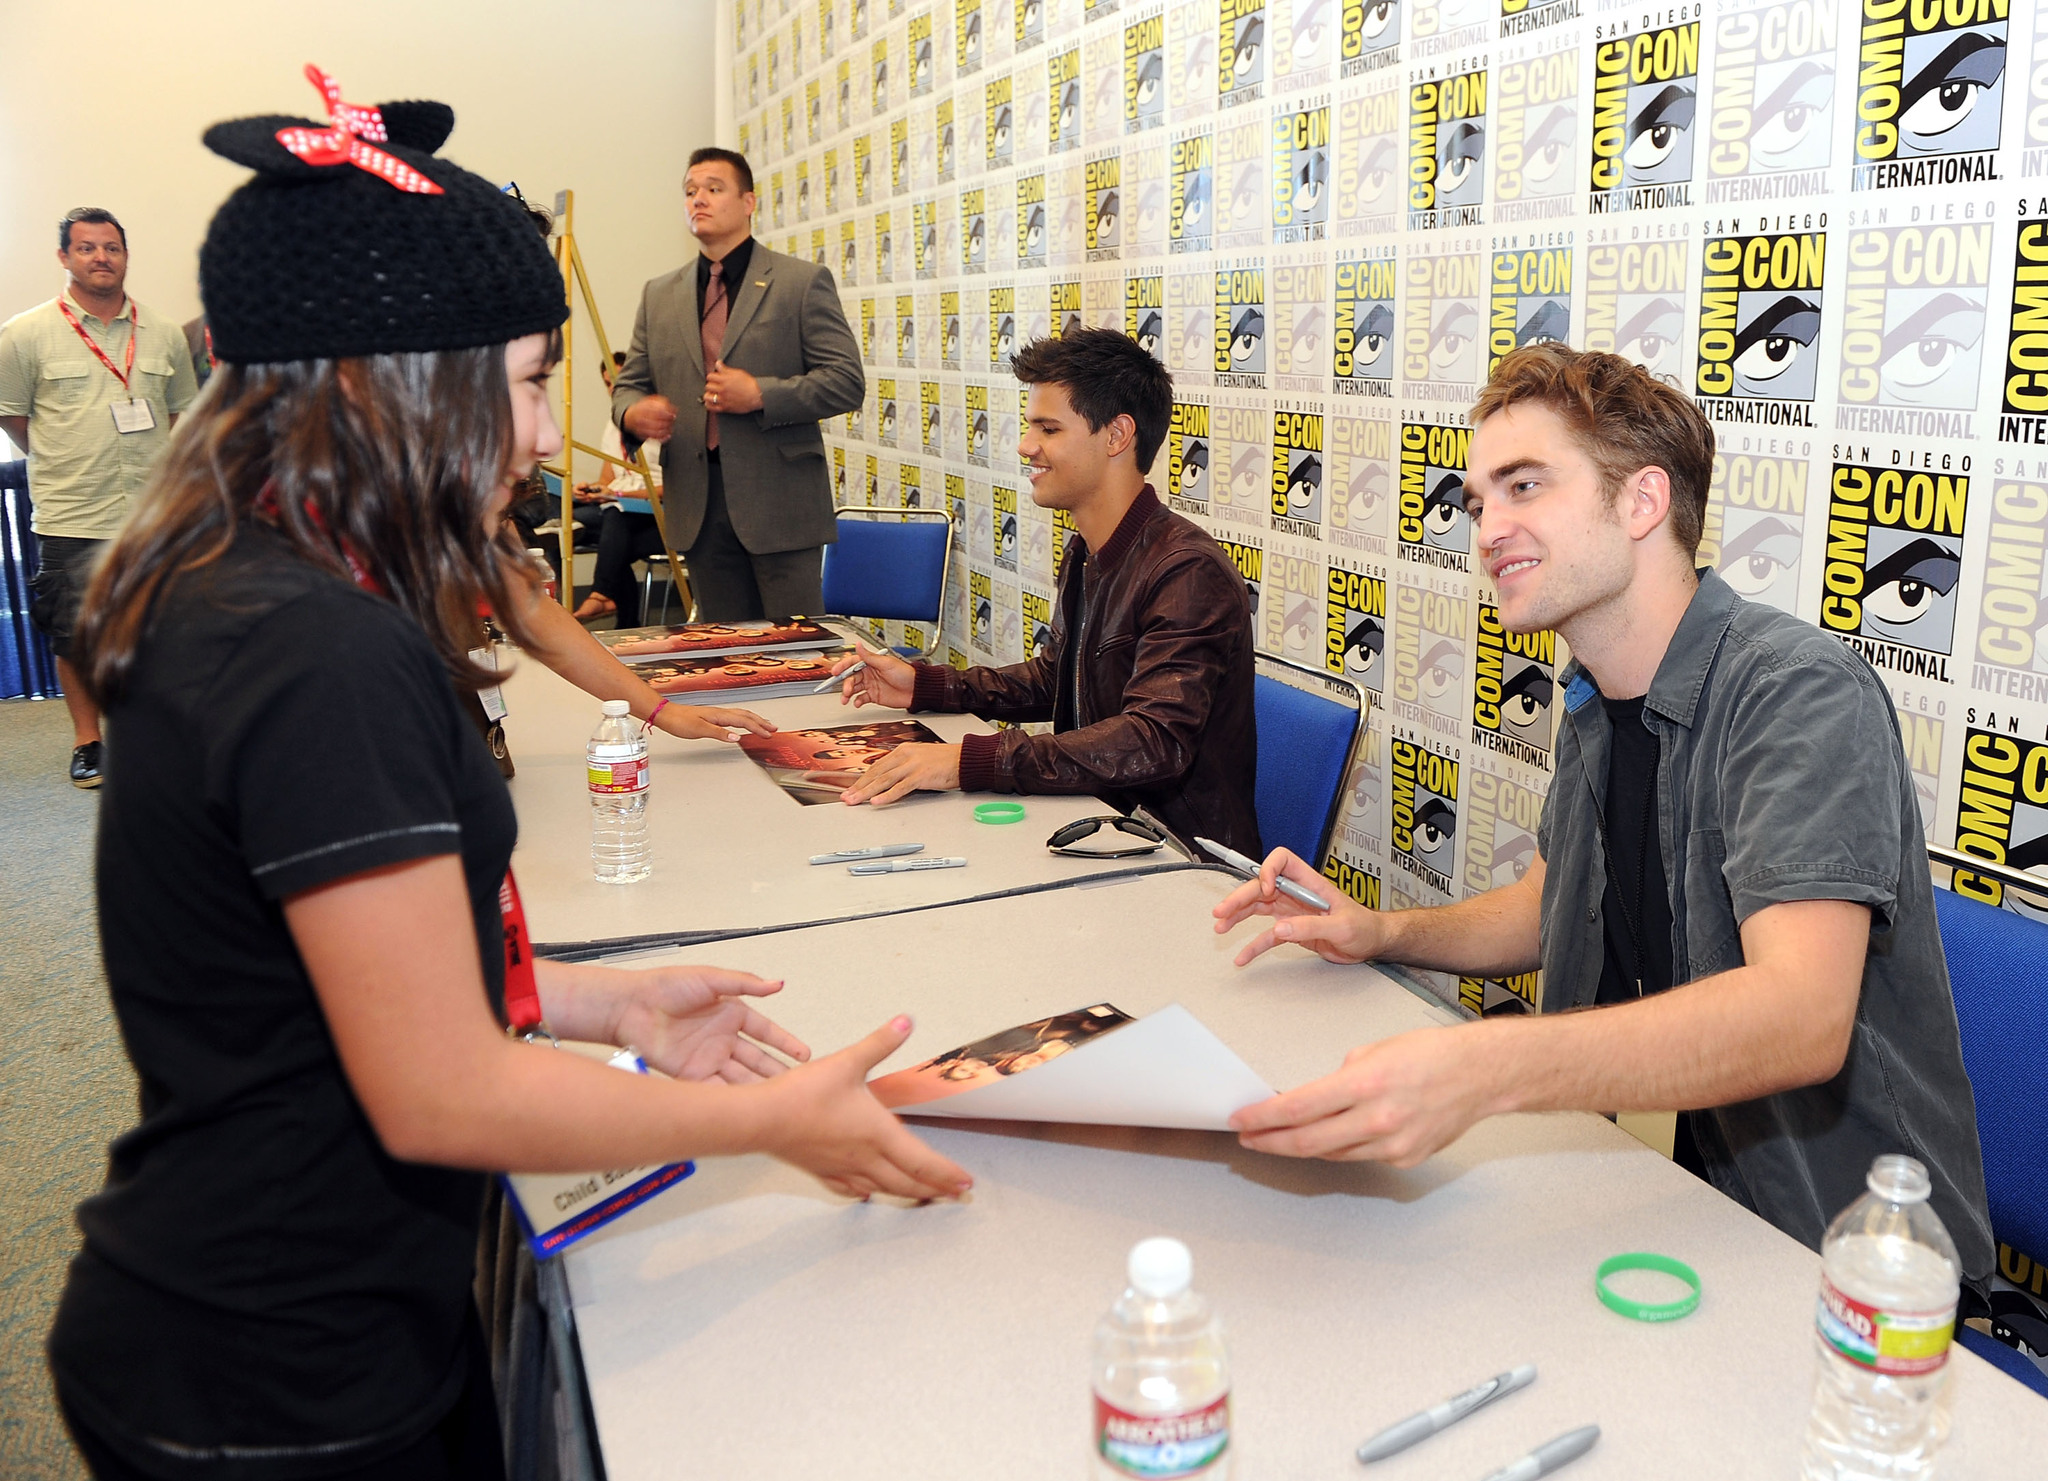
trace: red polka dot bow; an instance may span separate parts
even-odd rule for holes
[[[324,131],[295,126],[277,131],[277,140],[287,151],[311,164],[325,166],[347,163],[376,175],[403,192],[423,194],[442,194],[442,188],[399,158],[373,146],[390,140],[380,110],[344,102],[339,84],[313,64],[306,65],[305,74],[323,96],[332,126]]]

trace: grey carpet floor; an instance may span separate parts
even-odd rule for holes
[[[110,1010],[101,964],[92,885],[92,855],[98,795],[74,789],[64,775],[72,737],[62,702],[54,701],[0,701],[0,1476],[10,1481],[68,1481],[85,1475],[55,1409],[42,1348],[69,1260],[78,1245],[73,1210],[103,1179],[106,1143],[136,1119],[135,1081]]]

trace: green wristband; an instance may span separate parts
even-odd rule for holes
[[[1676,1320],[1690,1314],[1699,1306],[1702,1290],[1700,1278],[1691,1267],[1675,1259],[1654,1253],[1640,1252],[1617,1255],[1604,1261],[1597,1268],[1595,1287],[1600,1301],[1610,1309],[1633,1320],[1650,1323]],[[1691,1286],[1690,1294],[1672,1302],[1659,1304],[1638,1302],[1615,1293],[1605,1284],[1609,1276],[1626,1270],[1648,1270],[1672,1276]]]
[[[1014,802],[988,802],[974,806],[973,814],[977,822],[994,825],[1007,824],[1022,821],[1025,816],[1024,804]]]

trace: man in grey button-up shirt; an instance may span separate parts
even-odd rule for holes
[[[1416,1164],[1487,1115],[1513,1110],[1690,1111],[1701,1160],[1715,1186],[1814,1249],[1880,1154],[1903,1151],[1925,1162],[1968,1281],[1988,1278],[1994,1258],[1974,1112],[1933,904],[1917,801],[1891,700],[1862,657],[1809,624],[1738,597],[1715,573],[1694,571],[1713,453],[1713,430],[1684,397],[1622,359],[1543,345],[1504,358],[1474,413],[1466,506],[1508,630],[1556,629],[1574,653],[1536,863],[1520,882],[1446,907],[1379,914],[1340,898],[1328,916],[1304,912],[1272,888],[1277,873],[1314,884],[1318,876],[1282,849],[1217,911],[1219,930],[1257,913],[1276,920],[1238,959],[1293,940],[1334,961],[1389,960],[1467,975],[1501,976],[1543,967],[1545,1014],[1406,1034],[1353,1052],[1340,1071],[1238,1114],[1245,1144],[1271,1152]],[[1601,908],[1609,871],[1602,833],[1613,734],[1602,699],[1638,698],[1659,746],[1654,819],[1671,914],[1671,990],[1581,1014],[1595,1002],[1606,954]]]

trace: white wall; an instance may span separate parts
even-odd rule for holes
[[[352,103],[423,97],[450,103],[458,119],[445,154],[493,181],[517,180],[528,198],[546,206],[563,186],[575,189],[577,238],[610,335],[623,348],[643,282],[691,256],[679,189],[690,149],[712,142],[715,92],[714,0],[354,0],[336,8],[261,0],[105,0],[90,8],[51,0],[6,0],[7,23],[0,35],[0,220],[0,319],[54,295],[63,280],[54,259],[56,218],[73,205],[102,205],[121,218],[131,241],[130,291],[143,304],[182,322],[198,312],[197,251],[213,209],[249,172],[208,152],[198,138],[209,123],[259,112],[323,118],[321,99],[300,71],[313,61],[337,78]],[[576,312],[578,440],[598,443],[605,396],[580,303]]]

